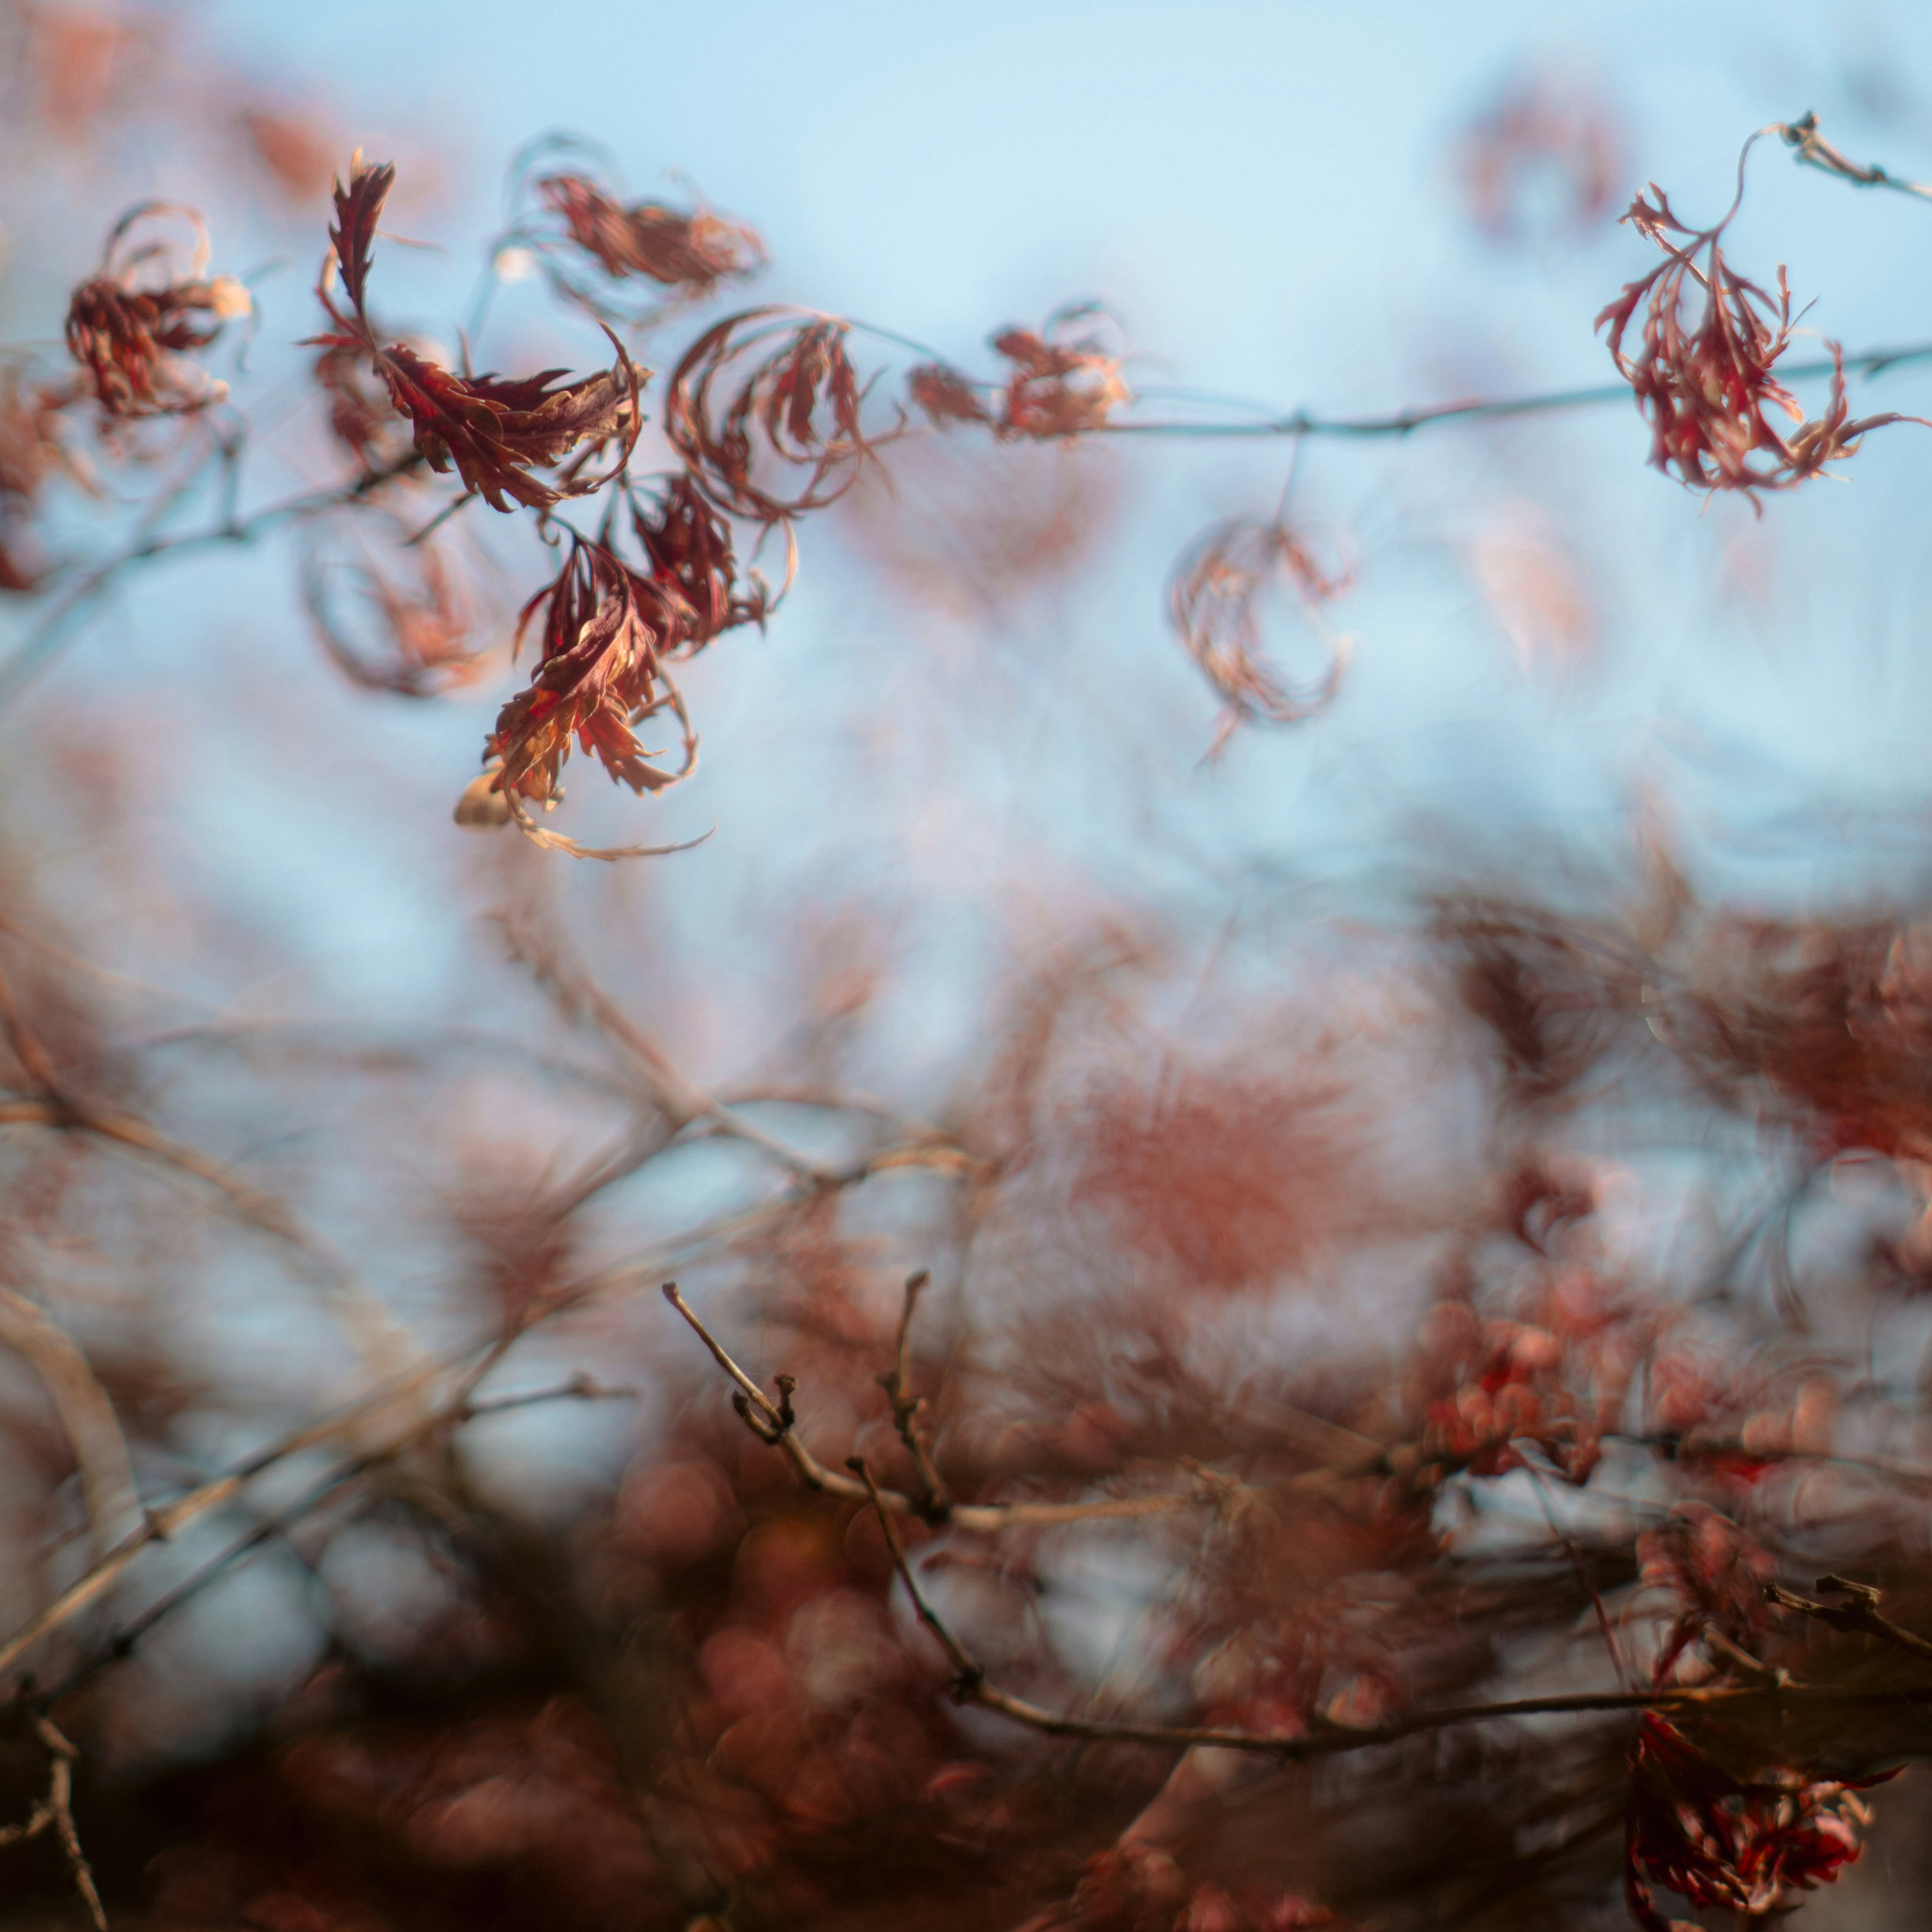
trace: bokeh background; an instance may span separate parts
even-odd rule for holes
[[[688,1075],[712,1087],[836,1082],[912,1118],[962,1118],[1016,1024],[1020,982],[1096,942],[1162,962],[1132,1023],[1101,1038],[1130,1077],[1160,1028],[1213,1056],[1277,1049],[1310,1094],[1329,1055],[1383,1180],[1320,1234],[1376,1239],[1292,1299],[1215,1317],[1250,1347],[1352,1346],[1405,1307],[1478,1157],[1470,1072],[1431,1032],[1417,1034],[1418,922],[1448,890],[1530,886],[1590,900],[1666,852],[1688,890],[1768,916],[1902,902],[1918,892],[1932,786],[1924,478],[1931,431],[1875,435],[1842,482],[1705,504],[1646,467],[1647,431],[1628,403],[1420,429],[1406,438],[1306,439],[1292,459],[1296,518],[1354,562],[1346,676],[1320,718],[1215,750],[1218,705],[1166,616],[1177,557],[1215,519],[1267,514],[1288,481],[1285,441],[1150,436],[967,454],[913,446],[802,532],[797,586],[764,634],[736,632],[690,668],[704,767],[660,803],[578,772],[565,808],[597,839],[694,837],[693,852],[633,867],[578,865],[450,819],[514,673],[514,608],[546,574],[525,536],[459,519],[494,656],[465,688],[430,702],[349,683],[317,647],[296,536],[131,574],[0,710],[22,958],[110,1030],[170,1119],[301,1200],[427,1346],[472,1332],[488,1204],[533,1197],[592,1160],[622,1114],[614,1053],[506,958],[495,911],[518,932],[560,934]],[[385,314],[451,352],[504,215],[504,181],[535,136],[568,130],[604,142],[634,195],[696,192],[764,236],[761,296],[861,318],[982,369],[988,337],[1075,300],[1106,304],[1145,414],[1240,424],[1259,412],[1377,414],[1463,398],[1590,387],[1611,377],[1598,310],[1651,259],[1616,215],[1652,179],[1688,218],[1714,219],[1752,130],[1814,110],[1839,145],[1910,178],[1932,176],[1932,17],[1909,6],[581,4],[4,8],[7,86],[31,112],[0,134],[0,335],[50,344],[118,209],[152,196],[206,212],[218,265],[254,290],[260,326],[215,364],[260,427],[244,498],[290,494],[326,473],[308,357],[329,178],[360,148],[398,164],[382,258]],[[184,1482],[358,1384],[335,1327],[246,1240],[214,1246],[141,1197],[47,1249],[73,1323],[155,1408],[148,1474]],[[197,1600],[125,1672],[110,1760],[143,1774],[234,1745],[297,1689],[346,1619],[369,1655],[432,1627],[452,1587],[401,1529],[352,1525],[308,1568],[272,1550]],[[1730,251],[1750,273],[1786,264],[1807,326],[1858,351],[1932,340],[1932,209],[1797,168],[1761,143]],[[478,1490],[548,1534],[590,1520],[667,1424],[663,1404],[533,1408],[473,1426]],[[616,1191],[574,1238],[574,1264],[694,1267],[721,1306],[765,1262],[680,1258],[688,1231],[767,1196],[741,1148],[699,1147]],[[1486,123],[1513,90],[1539,84],[1599,131],[1603,206],[1533,173],[1493,204],[1471,174]],[[517,1386],[592,1364],[644,1388],[688,1340],[650,1296],[554,1342],[539,1339]],[[594,366],[601,340],[531,280],[506,280],[473,346],[479,367]],[[1118,1657],[1158,1590],[1128,1550],[1089,1550],[1058,1640],[1089,1660]],[[1720,1242],[1682,1203],[1694,1190],[1674,1154],[1628,1165],[1613,1221],[1631,1263]],[[992,1243],[991,1307],[1052,1261],[1071,1294],[1093,1260],[1083,1234]],[[85,557],[138,514],[132,488],[50,512],[56,556]],[[854,1235],[881,1282],[950,1210],[892,1202]],[[1932,364],[1857,382],[1856,407],[1932,410]],[[10,1478],[23,1541],[46,1531],[44,1469]],[[1288,610],[1278,647],[1291,670],[1319,668],[1321,646]],[[786,1118],[830,1158],[850,1122]],[[34,613],[0,607],[0,650],[28,639]],[[1318,1191],[1320,1150],[1269,1144]],[[1916,1312],[1888,1333],[1902,1360],[1923,1340]]]

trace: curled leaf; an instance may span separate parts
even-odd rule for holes
[[[540,611],[543,618],[539,658],[530,686],[504,705],[486,752],[502,762],[498,784],[505,794],[546,803],[560,796],[560,772],[573,746],[598,758],[611,777],[640,794],[665,789],[694,770],[698,741],[664,667],[678,635],[679,602],[670,592],[631,570],[606,546],[573,537],[568,559],[556,578],[529,601],[520,615],[518,644]],[[664,770],[640,745],[632,728],[647,718],[666,715],[676,720],[682,745],[682,761],[674,770]]]
[[[1673,1924],[1658,1910],[1652,1888],[1659,1883],[1698,1907],[1726,1910],[1751,1922],[1792,1904],[1792,1894],[1833,1882],[1862,1852],[1860,1832],[1870,1821],[1870,1810],[1860,1793],[1898,1774],[1855,1780],[1833,1780],[1780,1766],[1750,1780],[1736,1776],[1657,1712],[1645,1712],[1631,1759],[1626,1822],[1626,1897],[1645,1932],[1673,1932]]]
[[[388,568],[380,568],[364,557],[331,556],[317,548],[304,561],[304,596],[316,633],[332,660],[357,685],[410,697],[435,696],[471,681],[483,656],[474,639],[474,616],[443,554],[430,544],[398,549]]]
[[[1074,436],[1102,427],[1115,410],[1132,400],[1118,355],[1109,352],[1100,334],[1072,335],[1072,327],[1098,313],[1089,304],[1057,310],[1039,333],[1010,327],[993,338],[992,347],[1013,367],[1005,386],[998,428],[1002,435],[1042,438]]]
[[[225,399],[227,387],[184,358],[188,352],[210,346],[228,321],[252,313],[252,300],[241,283],[227,276],[207,278],[208,250],[206,228],[195,212],[165,202],[150,202],[130,210],[110,233],[99,272],[73,291],[64,326],[68,350],[87,374],[103,412],[111,419],[194,414]],[[142,225],[172,214],[190,224],[196,239],[187,274],[178,273],[167,240],[146,238]]]
[[[413,424],[416,447],[437,474],[454,470],[466,488],[502,512],[515,503],[540,509],[598,489],[628,460],[641,423],[639,372],[614,335],[618,362],[611,369],[562,383],[563,370],[550,370],[528,378],[464,377],[399,344],[376,352],[375,360],[395,410]],[[592,477],[584,475],[584,463],[614,443],[619,449],[610,469]],[[542,482],[532,472],[563,464],[575,454],[556,484]]]
[[[680,602],[678,655],[686,656],[726,630],[749,622],[763,625],[772,602],[764,580],[754,572],[748,591],[740,591],[730,528],[686,472],[669,479],[655,504],[650,506],[633,501],[633,529],[649,560],[654,581],[674,593]]]
[[[1233,519],[1210,527],[1184,559],[1169,594],[1172,621],[1190,657],[1201,667],[1228,704],[1229,727],[1244,718],[1283,724],[1304,721],[1324,710],[1336,694],[1351,646],[1349,639],[1330,636],[1322,616],[1324,608],[1346,592],[1352,579],[1346,568],[1323,569],[1300,537],[1282,522]],[[1258,604],[1268,589],[1286,584],[1330,652],[1329,668],[1316,686],[1299,690],[1288,685],[1269,662],[1263,648]]]
[[[703,494],[726,513],[770,525],[835,501],[856,479],[857,463],[877,445],[860,424],[862,392],[844,346],[849,324],[811,312],[766,306],[728,317],[704,332],[686,352],[672,374],[664,410],[664,432]]]
[[[1663,191],[1652,184],[1652,201],[1639,194],[1624,218],[1664,250],[1664,262],[1629,284],[1597,316],[1618,370],[1630,384],[1640,410],[1652,426],[1652,465],[1697,490],[1737,490],[1754,499],[1757,490],[1790,488],[1820,473],[1826,463],[1854,453],[1859,438],[1869,430],[1911,418],[1891,412],[1853,421],[1845,400],[1840,346],[1828,344],[1835,367],[1826,415],[1807,424],[1801,406],[1772,373],[1794,333],[1788,281],[1780,265],[1775,296],[1735,272],[1724,260],[1720,240],[1738,204],[1710,229],[1694,230],[1676,218]],[[1641,308],[1640,347],[1629,354],[1624,341]],[[1802,426],[1794,434],[1780,431],[1766,416],[1768,409]]]
[[[552,260],[566,244],[591,259],[604,276],[616,282],[640,277],[672,291],[681,300],[692,302],[710,296],[722,280],[747,278],[765,263],[765,250],[754,230],[701,208],[686,211],[649,200],[622,205],[595,181],[579,172],[551,175],[537,182],[536,190],[545,208],[562,219],[566,238],[532,237],[540,253]],[[579,284],[565,279],[566,290],[595,309],[599,306]]]

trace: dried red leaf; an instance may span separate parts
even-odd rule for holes
[[[330,295],[328,263],[317,292],[337,330],[313,340],[326,350],[368,353],[387,386],[392,404],[413,424],[416,448],[439,475],[455,470],[466,488],[501,512],[516,504],[540,509],[598,489],[627,463],[641,424],[640,374],[620,340],[606,328],[617,358],[612,368],[559,385],[565,370],[553,369],[525,378],[460,375],[399,343],[381,347],[367,314],[365,297],[370,250],[382,207],[394,178],[393,166],[364,166],[358,153],[348,188],[336,186],[332,257],[351,302],[346,315]],[[592,477],[583,474],[585,464],[614,442],[619,448],[611,468]],[[564,465],[555,484],[539,481],[532,471]]]
[[[392,404],[387,384],[381,380],[371,355],[359,342],[323,348],[314,367],[314,380],[327,400],[329,428],[338,441],[369,470],[386,466],[400,453],[396,432],[404,419]]]
[[[225,398],[227,387],[181,358],[213,343],[227,321],[251,313],[252,302],[246,288],[231,277],[205,278],[208,244],[200,215],[171,204],[151,202],[130,211],[110,232],[99,273],[73,291],[64,334],[70,352],[91,377],[94,393],[105,415],[113,419],[195,413]],[[140,224],[168,214],[183,216],[198,238],[187,276],[172,273],[167,243],[131,240]]]
[[[688,655],[727,630],[749,622],[763,625],[771,604],[766,586],[754,573],[748,592],[740,591],[731,530],[687,472],[669,479],[654,506],[632,502],[633,528],[650,562],[653,580],[676,595],[680,603],[678,655]]]
[[[1042,438],[1073,436],[1102,428],[1114,410],[1132,400],[1118,355],[1108,352],[1102,338],[1094,334],[1072,338],[1067,333],[1074,325],[1099,313],[1090,304],[1056,311],[1039,334],[1015,326],[994,337],[992,346],[1014,367],[1005,386],[998,429],[1001,435]]]
[[[662,790],[687,776],[694,766],[698,742],[664,666],[678,638],[679,600],[659,585],[635,574],[604,545],[573,538],[568,559],[557,577],[525,604],[518,626],[518,644],[539,610],[544,615],[540,657],[530,687],[505,704],[485,750],[503,766],[493,789],[545,803],[560,796],[560,774],[572,744],[598,757],[613,778],[640,793]],[[682,741],[682,763],[671,772],[657,767],[636,740],[632,726],[665,712],[676,718]]]
[[[1716,1508],[1695,1501],[1678,1504],[1665,1521],[1640,1536],[1636,1546],[1642,1582],[1669,1592],[1677,1611],[1654,1669],[1654,1682],[1664,1684],[1685,1649],[1709,1629],[1747,1648],[1768,1618],[1762,1586],[1775,1573],[1774,1561],[1757,1543]]]
[[[399,560],[412,560],[416,581],[411,584],[364,560],[334,559],[313,552],[305,562],[303,578],[304,597],[317,636],[332,659],[355,683],[410,697],[433,696],[466,683],[474,676],[483,653],[473,639],[473,616],[442,554],[426,544],[396,552]],[[356,632],[374,628],[375,646],[357,641]],[[356,604],[362,608],[359,623],[351,614]]]
[[[1352,578],[1347,569],[1324,570],[1302,538],[1285,524],[1234,518],[1210,527],[1183,560],[1169,592],[1172,621],[1190,656],[1205,673],[1228,706],[1228,726],[1244,718],[1280,724],[1301,722],[1324,710],[1336,696],[1350,649],[1348,639],[1330,636],[1320,616],[1322,608],[1347,591]],[[1318,685],[1301,691],[1288,686],[1265,658],[1257,606],[1270,585],[1286,582],[1330,652],[1330,668]]]
[[[594,260],[605,275],[618,280],[638,275],[675,291],[682,300],[695,301],[707,297],[723,280],[742,278],[755,272],[766,260],[762,242],[754,231],[702,208],[687,212],[650,201],[622,205],[594,182],[578,173],[547,176],[536,184],[544,206],[562,218],[571,242]]]
[[[1512,242],[1525,238],[1536,202],[1554,200],[1542,227],[1580,233],[1593,227],[1611,208],[1624,167],[1624,142],[1617,119],[1600,96],[1586,84],[1554,73],[1540,73],[1516,80],[1464,136],[1459,155],[1465,196],[1473,219],[1493,239]]]
[[[1826,413],[1812,422],[1772,372],[1792,336],[1790,290],[1783,266],[1779,266],[1776,297],[1736,272],[1725,261],[1720,242],[1739,202],[1713,227],[1696,231],[1676,218],[1663,192],[1652,184],[1653,202],[1639,195],[1624,218],[1664,250],[1665,262],[1630,284],[1597,317],[1618,370],[1629,382],[1652,431],[1652,465],[1695,489],[1741,490],[1754,500],[1758,490],[1791,488],[1820,473],[1826,463],[1853,454],[1864,432],[1898,422],[1922,420],[1892,412],[1852,420],[1844,398],[1841,348],[1828,344],[1836,367]],[[1624,337],[1642,307],[1641,348],[1634,357],[1624,350]],[[1766,418],[1769,408],[1802,426],[1788,436]],[[1702,308],[1694,325],[1685,316],[1693,285],[1702,291]]]
[[[934,426],[941,428],[958,422],[992,423],[992,417],[968,378],[956,370],[941,364],[920,364],[908,372],[906,380],[908,397]]]
[[[44,567],[29,528],[41,486],[52,473],[70,466],[60,437],[58,410],[70,396],[44,386],[28,387],[23,370],[16,363],[0,364],[0,591],[26,592],[36,586]]]
[[[856,480],[859,461],[878,444],[861,425],[862,391],[844,346],[849,324],[810,312],[766,306],[727,317],[699,337],[672,374],[664,412],[664,432],[702,493],[728,514],[773,524],[834,501]],[[771,479],[773,466],[795,480],[783,493]],[[736,387],[721,410],[716,392],[736,380]]]
[[[346,189],[338,178],[333,190],[335,220],[328,230],[334,262],[350,302],[358,316],[364,311],[367,281],[373,244],[382,209],[396,178],[394,164],[364,165],[358,148],[351,159],[350,184]]]
[[[1858,1780],[1822,1779],[1781,1768],[1754,1780],[1740,1780],[1656,1712],[1646,1712],[1631,1759],[1626,1820],[1625,1890],[1632,1912],[1646,1932],[1676,1932],[1682,1922],[1669,1920],[1658,1907],[1652,1887],[1661,1885],[1699,1908],[1724,1908],[1755,1920],[1790,1904],[1791,1894],[1833,1882],[1862,1852],[1858,1834],[1871,1816],[1859,1793],[1897,1774],[1894,1772]]]
[[[239,130],[281,194],[292,202],[305,202],[327,188],[332,178],[334,143],[314,122],[298,113],[284,109],[256,106],[243,108],[238,117]]]
[[[500,512],[509,511],[512,502],[538,509],[598,488],[627,460],[640,423],[638,372],[614,336],[619,361],[611,369],[560,384],[565,371],[550,369],[529,378],[463,377],[399,344],[376,352],[376,361],[395,409],[414,424],[416,447],[439,475],[454,469],[466,487]],[[590,478],[580,473],[583,464],[614,442],[621,446],[613,471]],[[530,472],[562,464],[574,452],[577,457],[555,485],[541,482]]]

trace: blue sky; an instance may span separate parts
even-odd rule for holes
[[[1726,890],[1846,891],[1897,860],[1868,816],[1918,807],[1925,674],[1922,430],[1875,437],[1845,482],[1771,503],[1761,524],[1736,502],[1708,509],[1645,467],[1642,426],[1622,410],[1305,454],[1297,501],[1357,548],[1362,584],[1342,619],[1358,642],[1343,699],[1316,728],[1244,737],[1205,770],[1214,706],[1165,630],[1162,597],[1172,559],[1214,516],[1267,507],[1281,485],[1281,450],[1165,445],[1124,454],[1129,506],[1119,536],[1082,584],[977,640],[885,597],[829,530],[806,530],[801,587],[766,640],[734,640],[692,679],[706,734],[706,772],[652,820],[671,836],[721,826],[704,859],[674,864],[644,889],[662,920],[708,945],[810,892],[911,896],[963,918],[1019,885],[1238,899],[1290,881],[1404,885],[1450,852],[1514,865],[1521,845],[1621,848],[1640,799],[1662,808]],[[1485,245],[1461,214],[1449,158],[1456,135],[1510,73],[1554,62],[1589,76],[1627,117],[1632,186],[1654,177],[1689,213],[1721,208],[1743,135],[1811,106],[1851,151],[1932,175],[1932,17],[1911,8],[1144,4],[575,6],[547,11],[434,0],[299,9],[255,0],[186,10],[199,42],[404,166],[396,217],[447,244],[443,256],[391,252],[382,272],[432,331],[462,311],[508,156],[532,134],[570,128],[610,142],[636,193],[664,192],[674,168],[765,234],[775,264],[761,292],[865,316],[971,360],[992,328],[1079,296],[1105,297],[1132,335],[1136,377],[1340,411],[1604,380],[1595,311],[1646,257],[1628,230],[1530,259]],[[336,688],[301,636],[281,556],[184,568],[116,620],[118,674],[188,716],[210,697],[298,706],[314,740],[292,764],[279,738],[232,743],[167,812],[199,871],[358,1004],[442,1002],[470,944],[440,880],[460,841],[442,821],[508,681],[429,712]],[[1736,254],[1762,274],[1784,259],[1816,326],[1856,346],[1932,336],[1922,208],[1800,172],[1773,148],[1756,160]],[[1472,578],[1468,558],[1527,505],[1571,552],[1602,614],[1596,659],[1580,671],[1519,663]],[[264,286],[265,343],[307,332],[305,248],[320,247],[316,230],[250,233],[247,246],[297,260]],[[521,291],[502,304],[489,360],[550,352]],[[36,704],[86,688],[105,646],[83,642]],[[1898,373],[1876,388],[1887,407],[1932,404],[1932,377]],[[635,830],[620,806],[595,800],[597,835]]]

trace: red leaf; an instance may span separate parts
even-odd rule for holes
[[[362,314],[372,245],[384,202],[394,182],[394,164],[363,165],[359,148],[352,160],[350,184],[345,190],[338,179],[332,192],[337,220],[328,231],[346,290],[358,316]]]

